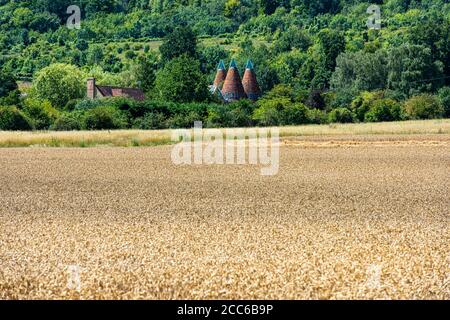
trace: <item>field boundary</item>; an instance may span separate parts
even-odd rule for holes
[[[148,131],[144,130],[118,130],[114,131],[83,131],[61,132],[44,131],[26,132],[12,132],[0,131],[0,148],[37,147],[76,147],[80,148],[91,147],[147,147],[173,144],[171,137],[171,130]],[[445,141],[450,133],[450,119],[442,119],[438,120],[428,120],[380,123],[342,124],[294,126],[290,127],[280,127],[280,137],[284,140],[313,139],[326,140],[349,137],[359,137],[365,140],[370,136],[377,136],[384,139],[395,140],[402,136],[434,135],[444,137]]]

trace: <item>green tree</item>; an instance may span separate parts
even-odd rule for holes
[[[179,102],[206,101],[209,97],[208,85],[205,76],[201,73],[199,61],[192,58],[187,55],[182,55],[182,56],[175,58],[166,64],[163,69],[158,72],[156,78],[156,92],[160,98],[168,101]]]
[[[197,39],[196,35],[191,28],[187,27],[180,27],[175,29],[172,33],[168,35],[159,49],[161,54],[161,60],[164,65],[169,61],[184,54],[188,56],[193,58],[197,58]]]
[[[10,73],[2,72],[0,69],[0,98],[6,96],[10,94],[10,92],[17,90],[18,88],[15,77],[11,74]]]
[[[325,69],[330,72],[333,72],[336,66],[336,60],[339,55],[344,52],[346,43],[344,35],[340,32],[327,29],[323,29],[325,30],[320,31],[318,35],[318,40],[320,44],[322,51],[324,55],[324,61],[323,61]]]
[[[133,68],[134,73],[138,87],[142,89],[145,93],[149,93],[153,89],[155,84],[157,64],[157,58],[153,55],[149,55],[145,56],[139,56],[136,63]]]
[[[443,105],[444,111],[444,117],[449,118],[450,118],[450,87],[444,87],[440,89],[438,94],[442,107]]]
[[[65,64],[53,64],[38,72],[33,83],[32,94],[38,98],[44,100],[48,100],[54,106],[59,109],[62,109],[70,100],[84,97],[85,93],[85,85],[83,79],[83,75],[77,67]]]
[[[389,50],[388,57],[388,88],[397,91],[404,97],[408,97],[418,93],[434,91],[441,85],[442,81],[438,79],[443,77],[443,67],[441,62],[433,60],[430,48],[420,45],[403,44],[399,47]]]

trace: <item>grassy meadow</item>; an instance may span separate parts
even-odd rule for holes
[[[117,130],[115,131],[84,131],[62,132],[43,131],[27,132],[4,132],[0,131],[0,147],[4,148],[13,147],[90,147],[105,146],[128,147],[150,146],[171,144],[171,130],[157,130],[153,131],[139,130]],[[283,138],[291,137],[314,136],[322,137],[335,136],[388,135],[405,135],[450,134],[450,119],[445,119],[441,120],[428,120],[397,122],[379,123],[343,124],[317,125],[312,125],[280,127],[280,135]]]

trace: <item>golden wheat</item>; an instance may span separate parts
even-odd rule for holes
[[[143,148],[0,149],[0,299],[330,299],[449,299],[449,174],[450,156],[448,146],[431,144],[378,145],[359,143],[356,147],[343,143],[333,148],[305,148],[294,143],[282,147],[279,175],[264,178],[256,167],[248,166],[174,166],[170,160],[170,146]],[[406,137],[405,141],[427,141],[427,137]],[[440,140],[448,143],[449,137],[444,135]]]

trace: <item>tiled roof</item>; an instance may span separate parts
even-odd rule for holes
[[[218,88],[221,88],[226,78],[226,69],[223,60],[221,60],[218,66],[216,76],[213,85]]]
[[[253,64],[250,59],[248,60],[242,82],[244,90],[248,98],[252,100],[257,100],[261,95],[261,91],[257,81],[256,75],[254,71]]]
[[[234,60],[232,60],[223,86],[222,93],[223,96],[226,101],[232,101],[241,99],[246,97],[246,95],[242,83],[236,63]]]
[[[99,85],[96,86],[99,92],[105,97],[126,97],[134,99],[140,101],[145,100],[145,96],[143,91],[139,89],[131,88],[114,87],[110,86],[98,86]]]

